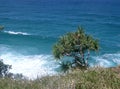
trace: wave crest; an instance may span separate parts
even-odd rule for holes
[[[108,67],[112,67],[120,65],[120,53],[115,53],[117,54],[113,53],[115,54],[105,54],[101,56],[92,57],[94,62],[94,64],[92,63],[89,65],[94,66]]]
[[[11,68],[10,72],[15,74],[20,73],[27,77],[27,78],[32,79],[37,79],[35,78],[40,77],[48,75],[52,75],[56,74],[56,71],[55,70],[57,66],[57,63],[54,61],[52,56],[50,55],[30,55],[24,56],[26,55],[16,54],[9,53],[5,54],[2,54],[1,57],[3,60],[5,64],[13,65],[12,66],[12,70]]]
[[[17,35],[31,35],[25,32],[21,32],[9,31],[4,31],[5,33]]]

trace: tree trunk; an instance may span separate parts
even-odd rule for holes
[[[86,65],[88,65],[88,60],[90,56],[90,50],[88,50],[88,52],[86,60]]]

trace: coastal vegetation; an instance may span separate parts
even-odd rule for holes
[[[0,89],[120,89],[120,72],[117,70],[117,72],[116,73],[116,68],[120,70],[120,67],[114,68],[115,69],[109,68],[103,68],[97,67],[99,68],[90,68],[85,71],[76,71],[78,70],[71,72],[73,73],[64,74],[52,76],[48,76],[40,78],[38,78],[34,80],[25,80],[27,79],[21,80],[23,79],[19,80],[8,78],[0,78]]]
[[[9,70],[11,69],[11,65],[4,64],[2,60],[0,60],[0,77],[4,77],[9,75]]]
[[[63,36],[61,36],[57,43],[54,45],[53,50],[54,57],[58,60],[62,60],[60,64],[61,65],[61,69],[65,72],[70,69],[74,69],[72,68],[76,69],[77,68],[82,69],[86,69],[89,65],[88,61],[90,57],[90,51],[98,51],[99,47],[98,40],[93,38],[92,36],[85,33],[83,28],[82,27],[78,27],[78,30],[75,32],[70,32]],[[70,60],[65,61],[64,62],[64,58],[68,59]]]

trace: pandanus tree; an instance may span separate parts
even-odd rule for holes
[[[83,28],[82,27],[78,27],[78,30],[76,32],[72,32],[68,33],[65,35],[60,37],[57,43],[55,45],[54,43],[53,50],[53,54],[56,60],[59,60],[64,58],[65,57],[70,57],[74,60],[72,62],[70,61],[68,61],[65,65],[64,61],[61,63],[60,63],[63,69],[65,69],[65,71],[70,68],[87,68],[89,64],[88,62],[90,55],[90,51],[97,51],[99,48],[98,40],[93,38],[93,37],[85,33]]]

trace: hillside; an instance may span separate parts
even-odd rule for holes
[[[64,74],[53,76],[48,76],[41,78],[39,78],[35,80],[16,80],[7,78],[1,79],[0,80],[0,89],[120,89],[120,67],[115,67],[117,68],[91,68],[87,70],[83,71],[78,70],[74,71],[71,73]]]

